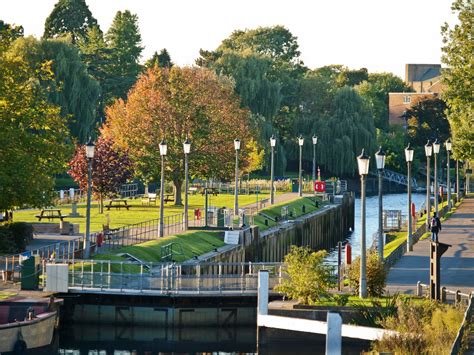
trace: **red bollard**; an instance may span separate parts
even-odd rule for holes
[[[346,244],[345,249],[345,263],[346,265],[350,265],[352,260],[351,251],[351,246],[350,244]]]

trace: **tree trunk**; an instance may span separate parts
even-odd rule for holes
[[[183,205],[182,200],[182,180],[173,180],[174,188],[174,196],[175,206],[181,206]]]
[[[103,214],[103,197],[101,193],[99,196],[99,214]]]

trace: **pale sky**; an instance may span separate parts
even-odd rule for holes
[[[451,23],[455,20],[450,9],[452,0],[263,0],[198,0],[85,0],[104,33],[108,29],[116,12],[127,9],[138,15],[144,49],[142,61],[146,60],[154,51],[167,48],[175,64],[182,65],[192,65],[199,54],[199,48],[213,50],[235,29],[248,29],[262,26],[285,25],[298,39],[302,59],[308,67],[315,68],[331,64],[342,64],[354,69],[365,67],[371,72],[391,72],[403,78],[405,63],[441,63],[441,40],[440,27],[446,21]],[[58,0],[0,0],[0,20],[24,26],[25,34],[40,37],[43,33],[45,20]]]

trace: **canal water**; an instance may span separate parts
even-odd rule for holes
[[[34,351],[27,354],[100,355],[118,354],[122,355],[157,354],[208,354],[212,353],[221,354],[257,354],[256,326],[240,327],[225,327],[217,328],[207,327],[184,329],[168,329],[148,327],[83,324],[62,324],[53,344],[43,352]],[[313,342],[306,340],[289,343],[276,343],[258,353],[263,354],[309,354],[324,353],[324,340],[317,339]],[[378,196],[369,196],[366,202],[366,225],[367,247],[371,246],[378,227]],[[355,200],[355,230],[349,235],[345,242],[351,244],[353,258],[360,254],[360,198]],[[407,194],[392,194],[384,196],[384,209],[401,210],[405,215],[407,208]],[[343,353],[348,354],[359,354],[363,349],[351,344],[343,344]],[[412,199],[418,210],[425,201],[425,194],[413,194]],[[337,262],[337,250],[332,250],[328,258],[328,262]]]

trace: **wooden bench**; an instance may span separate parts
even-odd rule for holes
[[[187,190],[192,194],[194,195],[198,192],[198,188],[196,187],[191,187]]]
[[[217,196],[219,193],[219,189],[217,188],[202,188],[201,191],[201,195],[205,195],[207,189],[208,193],[209,194],[213,194],[211,195]]]
[[[40,213],[41,214],[34,216],[40,221],[44,218],[49,220],[56,219],[60,219],[62,222],[64,218],[64,217],[66,217],[61,214],[61,210],[59,209],[42,209]]]
[[[143,197],[142,200],[142,204],[145,203],[152,204],[150,203],[156,204],[157,198],[157,194],[155,193],[148,193],[148,195]]]
[[[174,194],[165,194],[164,197],[164,201],[165,203],[170,202],[174,202]]]
[[[127,209],[128,211],[130,206],[127,204],[127,200],[121,199],[112,199],[114,200],[110,200],[108,205],[106,207],[107,210],[110,210],[111,208],[115,208],[120,210],[122,207]]]

